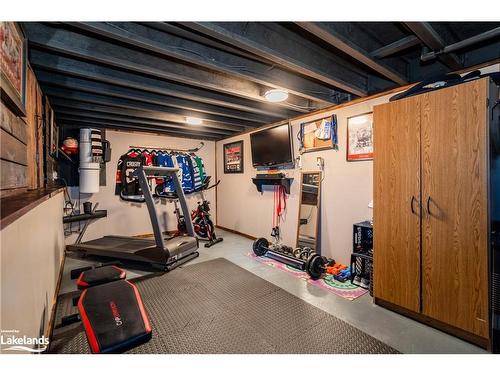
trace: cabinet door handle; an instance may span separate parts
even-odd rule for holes
[[[414,209],[413,202],[417,200],[416,199],[414,196],[412,196],[410,204],[411,208],[411,212],[414,214],[416,214],[415,210]]]
[[[426,203],[427,209],[428,216],[429,215],[431,215],[430,208],[430,204],[431,198],[429,195],[427,199],[427,205]]]

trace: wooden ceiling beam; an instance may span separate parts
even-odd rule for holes
[[[159,54],[166,57],[180,60],[188,63],[231,75],[260,84],[267,88],[277,88],[287,90],[290,95],[288,101],[300,105],[300,100],[292,96],[305,98],[314,102],[308,105],[319,108],[327,103],[336,103],[336,91],[327,85],[299,76],[277,67],[209,46],[140,24],[132,22],[71,22],[70,25],[78,29],[93,33],[101,37],[109,38],[130,46]]]
[[[152,103],[140,102],[133,100],[99,94],[89,93],[44,85],[43,90],[46,95],[63,99],[67,99],[76,100],[82,102],[97,104],[136,110],[140,110],[155,113],[159,116],[163,116],[170,121],[184,123],[186,117],[197,117],[203,119],[205,125],[216,128],[230,130],[234,129],[239,130],[243,130],[246,128],[256,128],[260,123],[250,122],[244,120],[203,113],[165,106]]]
[[[112,115],[124,116],[128,118],[134,118],[138,120],[144,120],[159,125],[163,125],[179,129],[188,130],[199,129],[203,131],[222,134],[227,134],[236,133],[242,130],[237,128],[231,130],[211,127],[204,124],[195,126],[186,124],[184,121],[177,121],[178,119],[148,111],[128,109],[106,105],[101,105],[73,100],[57,98],[49,95],[49,99],[52,105],[57,108],[64,107],[68,110],[75,110],[95,112]],[[57,116],[58,114],[58,109],[54,109]]]
[[[30,52],[30,62],[37,72],[41,70],[51,73],[55,72],[70,77],[76,77],[94,82],[99,82],[163,95],[167,95],[192,101],[209,104],[225,108],[230,108],[273,117],[280,119],[292,117],[307,111],[303,109],[292,110],[276,106],[266,102],[258,102],[243,98],[205,89],[128,72],[97,64],[83,61],[32,48]]]
[[[191,111],[204,113],[260,123],[270,123],[276,120],[272,117],[238,110],[230,108],[226,108],[204,103],[199,103],[180,98],[153,93],[143,91],[104,83],[91,81],[75,77],[65,76],[61,74],[52,72],[51,73],[41,70],[36,70],[35,73],[39,83],[51,87],[57,87],[82,92],[97,94],[126,99],[133,100],[140,102],[149,103]]]
[[[82,117],[67,115],[61,115],[58,119],[59,126],[73,127],[77,127],[79,128],[84,127],[101,128],[117,130],[140,131],[156,133],[159,133],[163,135],[168,135],[176,137],[193,138],[216,141],[223,137],[220,135],[215,135],[211,133],[181,131],[183,130],[176,130],[161,126],[156,126],[144,124],[140,124],[118,121],[113,121],[101,120],[93,118]]]
[[[439,51],[443,49],[446,45],[444,41],[428,22],[405,22],[406,26],[420,39],[422,43],[432,50],[435,51]],[[452,70],[460,70],[463,66],[459,58],[453,52],[448,54],[442,54],[437,57]]]
[[[264,22],[187,22],[182,25],[245,50],[274,62],[279,65],[298,73],[319,80],[342,90],[358,96],[366,96],[368,92],[368,77],[362,71],[338,56],[334,56],[306,39],[292,33],[282,26],[276,23]]]
[[[377,49],[369,54],[378,59],[382,59],[393,55],[406,50],[413,47],[421,44],[420,40],[414,35],[410,35],[405,37],[387,45]]]
[[[24,23],[30,45],[46,50],[53,51],[59,54],[68,55],[87,61],[105,65],[124,70],[173,81],[188,85],[202,87],[208,90],[217,91],[260,102],[266,102],[262,93],[267,89],[259,84],[223,73],[200,68],[174,60],[168,60],[164,58],[132,49],[67,30],[53,27],[38,23]],[[276,106],[294,109],[298,106],[309,108],[310,100],[292,97],[289,101],[276,103]]]
[[[335,29],[335,23],[331,22],[296,22],[297,25],[339,50],[372,69],[383,76],[400,85],[406,85],[408,82],[406,77],[384,63],[379,61],[371,56],[365,51],[347,38],[338,33]]]

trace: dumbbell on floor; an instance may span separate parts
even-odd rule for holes
[[[306,263],[305,269],[309,276],[313,279],[319,279],[322,275],[322,274],[326,272],[326,266],[332,262],[325,257],[318,254],[313,254],[309,256],[309,257]]]
[[[293,262],[299,262],[301,265],[300,269],[307,272],[308,275],[313,279],[318,279],[326,271],[326,267],[329,263],[333,263],[335,262],[312,252],[312,249],[309,248],[305,248],[299,253],[297,248],[291,255],[298,259]],[[258,239],[253,242],[253,250],[256,256],[265,256],[268,252],[273,250],[269,246],[269,241],[263,237]],[[289,259],[287,257],[284,261],[282,257],[281,261],[288,263]]]

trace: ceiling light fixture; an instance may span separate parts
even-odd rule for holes
[[[195,117],[186,117],[186,123],[190,125],[201,125],[203,121],[202,120],[202,119]]]
[[[264,95],[265,99],[270,102],[281,102],[285,101],[288,97],[288,92],[285,91],[280,89],[271,89],[273,90],[268,90]]]

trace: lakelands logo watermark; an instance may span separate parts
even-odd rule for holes
[[[20,335],[20,331],[13,329],[15,330],[0,330],[0,347],[2,352],[17,351],[23,351],[33,353],[40,353],[44,352],[47,348],[49,343],[49,339],[43,335],[40,337],[29,337],[25,335]]]

